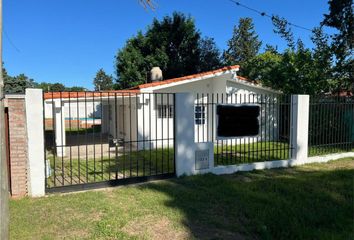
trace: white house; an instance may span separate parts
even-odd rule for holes
[[[273,102],[273,108],[267,109],[268,115],[262,110],[261,126],[266,124],[274,134],[267,136],[262,132],[259,137],[270,140],[278,136],[278,109],[275,104],[280,92],[264,87],[257,83],[237,75],[240,66],[236,65],[196,74],[167,80],[155,81],[125,90],[100,92],[74,93],[45,93],[45,113],[46,119],[54,118],[55,140],[57,146],[65,145],[65,127],[65,119],[81,119],[86,122],[95,119],[96,123],[101,124],[102,132],[117,140],[134,145],[138,149],[163,146],[172,146],[173,131],[174,97],[173,93],[189,92],[195,94],[195,116],[190,116],[195,118],[195,141],[199,142],[206,141],[215,141],[215,126],[216,122],[215,113],[215,103],[242,103],[263,104],[268,101]],[[257,141],[258,137],[250,141]]]

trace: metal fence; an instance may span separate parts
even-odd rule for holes
[[[174,120],[175,98],[174,94],[156,94],[113,91],[111,92],[52,92],[44,93],[44,118],[46,173],[46,191],[51,191],[75,188],[84,188],[120,184],[147,180],[151,178],[162,178],[175,176],[174,145]]]
[[[227,165],[245,163],[279,160],[291,158],[290,130],[291,116],[291,100],[290,96],[276,94],[272,95],[247,93],[238,94],[195,94],[195,142],[214,142],[214,159],[215,165]],[[250,136],[233,139],[219,139],[215,134],[217,125],[216,106],[220,104],[245,105],[251,104],[260,106],[259,122],[260,126],[259,134],[255,136]]]
[[[337,153],[341,152],[354,151],[354,97],[335,97],[311,96],[310,100],[309,121],[309,156],[322,155],[332,153]]]

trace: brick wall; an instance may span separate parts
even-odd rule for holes
[[[11,193],[13,197],[19,197],[27,195],[27,159],[28,155],[27,146],[26,111],[25,113],[25,99],[20,97],[12,98],[8,96],[7,102],[9,121],[9,134],[10,156],[10,165],[11,187]]]

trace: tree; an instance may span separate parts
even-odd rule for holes
[[[313,53],[313,61],[314,69],[317,73],[319,83],[322,82],[322,87],[323,87],[322,91],[334,91],[340,84],[340,79],[334,79],[333,74],[333,55],[329,41],[329,37],[326,33],[325,35],[321,26],[313,29],[313,34],[311,38],[314,44]]]
[[[220,59],[221,55],[220,51],[217,47],[213,38],[209,38],[207,37],[200,40],[200,50],[201,48],[200,55],[200,67],[199,72],[207,71],[221,67],[221,63]]]
[[[113,88],[113,80],[112,76],[107,75],[103,69],[101,68],[96,74],[96,75],[93,81],[94,86],[96,91],[103,90],[112,90]]]
[[[53,83],[55,84],[51,84],[50,87],[50,91],[58,92],[65,91],[66,89],[66,88],[63,84],[59,83]]]
[[[116,57],[116,73],[118,81],[117,88],[126,88],[134,86],[147,81],[147,75],[149,68],[149,64],[148,60],[152,61],[152,57],[148,57],[147,54],[143,55],[144,49],[146,44],[145,43],[146,40],[144,35],[140,31],[137,36],[129,39],[123,49],[119,50],[119,51]],[[164,69],[164,63],[157,64]]]
[[[212,38],[202,39],[200,32],[196,29],[194,21],[191,17],[186,17],[184,14],[175,12],[172,16],[166,16],[160,21],[154,19],[152,24],[148,28],[146,33],[139,32],[136,36],[128,40],[125,46],[119,50],[116,56],[116,72],[119,88],[126,88],[134,86],[138,84],[149,82],[148,74],[152,67],[158,66],[162,69],[164,78],[172,78],[197,73],[206,69],[211,70],[221,65],[220,57],[218,57],[217,48]],[[216,64],[211,66],[211,62]]]
[[[40,84],[36,83],[35,86],[36,88],[40,88],[44,90],[42,91],[55,91],[59,92],[62,91],[83,91],[87,90],[83,87],[78,86],[68,87],[60,83],[55,83],[41,82]]]
[[[335,56],[335,61],[334,74],[337,79],[340,79],[338,86],[338,91],[342,89],[348,90],[351,88],[354,92],[354,77],[353,73],[354,65],[354,25],[353,4],[353,0],[328,0],[329,8],[329,13],[324,15],[324,20],[322,21],[322,25],[336,29],[338,32],[331,36],[332,42],[331,46],[333,53]]]
[[[283,38],[285,39],[290,49],[295,50],[295,46],[296,46],[293,33],[290,27],[288,22],[285,18],[281,18],[278,16],[272,16],[272,20],[273,24],[275,27],[273,31],[278,34]]]
[[[316,94],[329,92],[333,90],[335,83],[331,76],[331,57],[328,52],[328,45],[326,48],[326,38],[321,31],[312,37],[316,47],[312,50],[305,47],[301,41],[298,41],[294,49],[290,48],[286,49],[283,53],[278,53],[271,48],[267,51],[258,55],[245,63],[244,68],[244,75],[249,78],[259,81],[264,85],[284,92],[288,94]]]
[[[251,18],[240,18],[238,26],[234,26],[233,34],[232,38],[228,42],[228,49],[224,53],[224,62],[228,65],[238,64],[242,66],[244,63],[257,55],[261,46],[262,42],[258,40],[258,36],[255,31],[253,22]]]
[[[353,0],[329,0],[330,9],[330,13],[326,14],[321,26],[313,29],[312,40],[315,46],[311,51],[311,58],[306,58],[312,62],[299,66],[299,70],[306,71],[306,67],[311,63],[312,72],[311,76],[316,76],[317,80],[308,78],[301,80],[314,88],[323,92],[338,92],[342,90],[354,89],[354,82],[353,71],[354,67],[353,52],[354,30],[353,21],[353,11],[351,7]],[[278,34],[285,39],[289,47],[284,54],[288,54],[296,55],[309,50],[307,50],[299,38],[295,44],[294,36],[291,30],[290,25],[286,19],[273,16],[272,19],[275,27],[274,32]],[[337,29],[339,33],[328,35],[323,33],[323,26],[329,26]],[[315,92],[308,89],[307,92]]]
[[[270,87],[274,89],[282,89],[282,81],[277,78],[280,69],[280,65],[282,61],[282,55],[271,51],[266,51],[258,55],[247,61],[243,66],[243,75],[246,77],[261,83],[266,86]]]
[[[328,0],[329,8],[329,14],[325,14],[322,23],[323,25],[337,29],[338,33],[334,34],[333,37],[335,45],[337,48],[344,51],[348,49],[353,52],[354,40],[354,25],[353,4],[353,0]]]
[[[83,87],[78,86],[74,86],[72,87],[67,87],[66,90],[67,91],[80,92],[85,91],[87,90]]]
[[[31,88],[35,87],[35,83],[33,80],[33,79],[28,78],[26,75],[22,74],[19,75],[14,77],[8,76],[5,69],[4,71],[4,92],[8,94],[20,93],[24,93],[26,88]]]

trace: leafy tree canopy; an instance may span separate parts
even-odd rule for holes
[[[350,30],[343,26],[343,21],[348,21],[345,26],[350,25],[350,19],[354,18],[352,12],[347,8],[348,4],[347,0],[333,0],[328,2],[330,3],[330,14],[325,15],[324,23],[337,28],[339,33],[332,35],[325,34],[323,30],[323,24],[319,27],[313,29],[311,38],[314,45],[312,49],[306,48],[300,39],[295,40],[289,23],[283,18],[274,15],[272,19],[275,27],[274,32],[280,35],[288,43],[288,48],[281,53],[274,47],[267,45],[264,53],[258,55],[246,61],[243,66],[243,74],[247,77],[258,80],[265,85],[282,91],[286,93],[318,94],[331,92],[333,93],[352,88],[354,84],[353,73],[354,66],[349,42],[344,39],[351,39],[350,34]],[[334,6],[334,2],[342,2]],[[342,34],[340,40],[336,39]]]
[[[353,4],[353,0],[328,0],[329,8],[329,13],[324,15],[324,20],[322,21],[322,25],[336,29],[338,32],[332,35],[331,36],[332,43],[331,44],[331,49],[335,57],[334,56],[335,65],[333,71],[336,78],[341,80],[338,89],[350,89],[354,92],[354,23]]]
[[[68,87],[67,87],[61,83],[53,83],[41,82],[43,83],[36,84],[35,87],[43,89],[43,91],[54,91],[58,92],[63,91],[83,91],[87,90],[83,87],[78,86]]]
[[[165,79],[177,77],[217,68],[221,65],[220,54],[212,38],[207,38],[203,39],[200,32],[196,29],[194,21],[191,17],[188,17],[181,13],[176,12],[169,16],[164,17],[161,21],[154,19],[153,23],[148,27],[147,33],[138,32],[138,34],[127,41],[125,46],[119,50],[116,56],[116,72],[119,88],[127,88],[149,81],[148,74],[152,67],[159,66],[162,70]]]
[[[86,91],[86,88],[78,86],[74,86],[72,87],[67,87],[66,90],[69,91],[78,92],[82,91]]]
[[[96,91],[103,90],[112,90],[113,88],[113,77],[111,76],[106,74],[105,71],[101,68],[96,74],[96,75],[93,81],[94,86]]]
[[[31,88],[35,87],[35,83],[33,80],[33,79],[28,78],[26,75],[22,74],[18,75],[19,76],[12,77],[7,74],[6,70],[3,70],[4,84],[4,92],[7,94],[13,94],[20,93],[24,93],[26,88]]]

